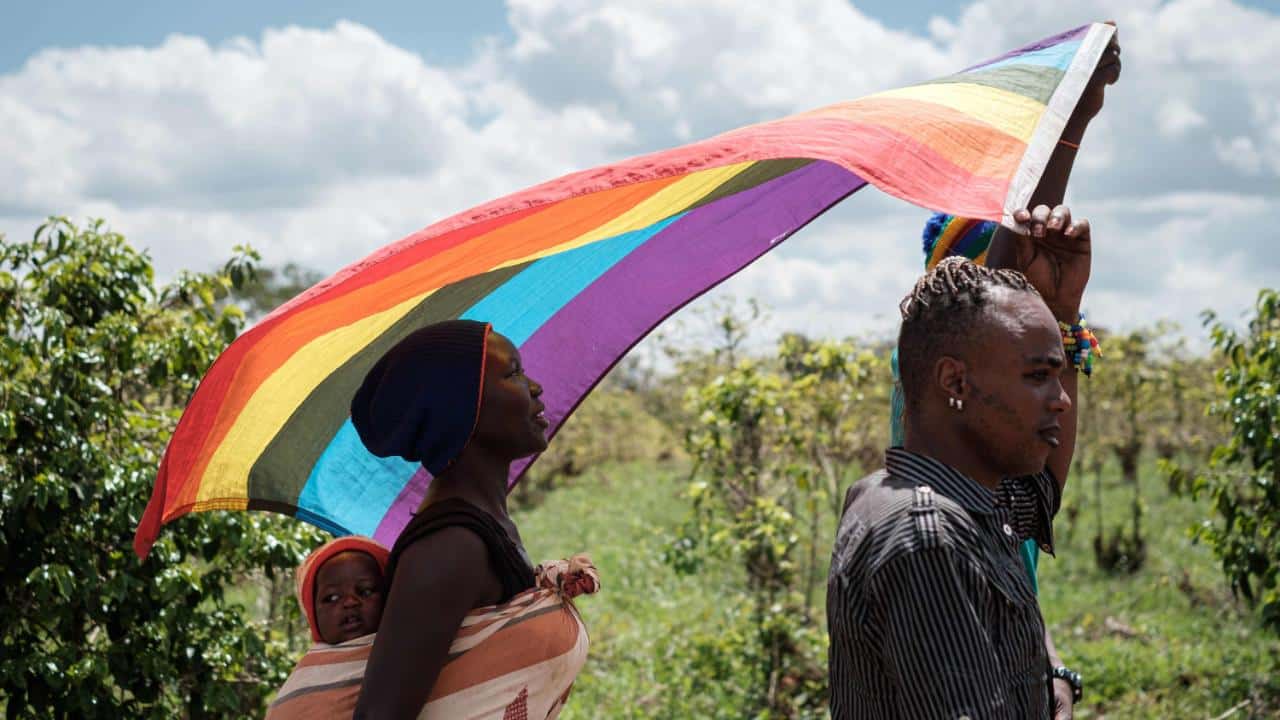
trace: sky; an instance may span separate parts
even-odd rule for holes
[[[1116,19],[1124,51],[1124,73],[1082,144],[1067,201],[1094,226],[1094,274],[1085,305],[1094,324],[1127,329],[1171,318],[1202,344],[1201,310],[1237,319],[1263,286],[1280,286],[1280,71],[1280,1],[1203,0],[1049,3],[1004,0],[895,2],[686,0],[470,0],[464,3],[380,2],[368,7],[316,1],[179,3],[50,1],[0,4],[0,26],[13,29],[0,49],[0,234],[26,238],[47,214],[102,218],[152,254],[161,277],[216,266],[240,243],[255,246],[269,265],[295,262],[329,273],[436,220],[557,175],[700,139],[723,131],[945,74],[1089,20]],[[896,329],[896,304],[922,269],[918,236],[927,212],[867,188],[850,198],[712,294],[759,298],[769,309],[768,331],[887,337]]]

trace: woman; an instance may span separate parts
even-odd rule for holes
[[[332,540],[310,553],[297,570],[296,583],[297,597],[308,623],[314,644],[302,658],[278,693],[267,714],[267,720],[283,720],[351,717],[359,694],[360,672],[352,672],[352,658],[365,659],[379,625],[384,605],[384,573],[389,557],[388,549],[368,537],[349,536]]]
[[[395,543],[387,571],[389,589],[385,612],[365,671],[363,688],[355,714],[356,718],[555,717],[587,655],[587,635],[570,597],[599,588],[595,570],[584,556],[533,569],[506,507],[507,481],[511,462],[547,448],[542,387],[526,375],[516,346],[482,322],[450,321],[423,328],[396,345],[369,372],[352,402],[352,421],[364,444],[376,455],[420,462],[433,477],[416,515]]]

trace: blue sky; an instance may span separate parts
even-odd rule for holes
[[[1082,22],[1111,18],[1120,22],[1126,69],[1082,147],[1068,200],[1095,225],[1095,270],[1087,305],[1099,324],[1126,327],[1171,317],[1198,337],[1197,313],[1208,307],[1236,317],[1262,286],[1280,281],[1280,257],[1273,250],[1280,211],[1280,4],[1258,0],[1080,0],[1067,6],[1011,0],[895,2],[701,0],[473,0],[463,3],[380,2],[367,7],[326,2],[50,2],[6,3],[0,23],[16,30],[0,48],[0,234],[27,235],[46,214],[102,218],[151,251],[162,274],[220,263],[238,242],[255,245],[270,265],[293,260],[329,272],[438,219],[559,174],[706,137],[729,129],[933,77]],[[893,332],[895,303],[920,270],[917,238],[924,212],[871,191],[859,193],[726,285],[724,293],[758,297],[772,308],[772,328],[829,334]]]
[[[431,3],[396,0],[367,3],[291,0],[274,1],[226,0],[215,3],[178,3],[153,0],[92,2],[61,0],[14,3],[2,13],[8,25],[21,31],[0,47],[0,72],[12,72],[31,55],[46,47],[74,47],[82,45],[156,45],[173,32],[200,36],[215,44],[237,36],[257,37],[264,29],[292,24],[310,27],[328,27],[343,19],[353,20],[373,29],[394,44],[422,55],[428,61],[449,64],[465,62],[480,36],[510,37],[502,0],[469,0],[465,2]],[[932,15],[953,13],[963,4],[949,0],[923,0],[908,3],[879,0],[858,5],[891,27],[923,31]]]
[[[0,72],[12,72],[31,55],[46,47],[74,47],[82,45],[155,45],[172,33],[196,34],[215,44],[237,36],[257,36],[266,28],[292,24],[323,28],[343,19],[354,20],[379,32],[388,41],[422,55],[426,60],[450,65],[466,61],[478,36],[510,36],[505,20],[505,3],[500,0],[469,0],[465,2],[427,3],[408,0],[386,0],[375,3],[287,0],[276,1],[226,0],[216,3],[179,3],[154,0],[86,2],[82,0],[46,0],[42,2],[13,2],[0,13],[7,25],[20,31],[0,46]],[[956,0],[876,0],[855,5],[890,27],[923,33],[931,17],[954,15],[967,4]],[[1239,4],[1274,12],[1280,8],[1280,0],[1247,0]]]
[[[265,28],[288,26],[329,27],[341,19],[355,20],[376,30],[390,42],[419,54],[431,62],[454,63],[466,60],[477,36],[505,33],[505,4],[494,0],[439,3],[447,11],[428,12],[429,3],[400,0],[365,4],[292,0],[277,2],[229,0],[213,3],[185,3],[144,0],[137,2],[73,2],[66,0],[48,0],[44,2],[12,3],[16,6],[6,11],[16,28],[23,28],[19,37],[0,48],[0,72],[12,71],[36,51],[49,46],[72,47],[83,45],[156,45],[173,32],[196,35],[216,44],[236,36],[258,37]]]

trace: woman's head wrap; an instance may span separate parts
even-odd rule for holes
[[[953,255],[961,255],[979,264],[985,264],[986,253],[998,224],[990,221],[958,217],[936,212],[927,222],[922,233],[923,246],[926,270],[930,270],[944,258]]]
[[[487,323],[465,320],[454,320],[434,324],[415,331],[390,349],[370,370],[351,401],[351,420],[360,438],[370,452],[381,457],[398,456],[412,462],[419,462],[433,475],[439,475],[463,450],[475,429],[482,393],[486,347],[491,325]]]
[[[315,613],[315,588],[316,578],[320,569],[326,561],[338,554],[347,551],[363,552],[371,556],[379,566],[379,572],[385,575],[389,554],[389,550],[371,538],[360,536],[344,536],[330,541],[310,553],[298,567],[295,579],[297,597],[309,624],[312,640],[316,642],[322,642]]]

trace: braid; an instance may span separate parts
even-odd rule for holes
[[[992,269],[972,262],[960,256],[951,256],[941,261],[935,268],[918,279],[913,289],[900,303],[900,311],[904,322],[915,320],[929,312],[931,308],[965,305],[979,306],[984,304],[987,289],[991,287],[1006,287],[1017,291],[1038,292],[1020,271],[1008,269]]]
[[[899,304],[903,321],[899,339],[899,358],[903,387],[909,405],[914,405],[929,369],[940,355],[956,353],[972,334],[989,301],[990,289],[997,287],[1040,294],[1021,272],[1008,269],[992,269],[959,256],[951,256],[944,259],[918,280],[912,290]]]

